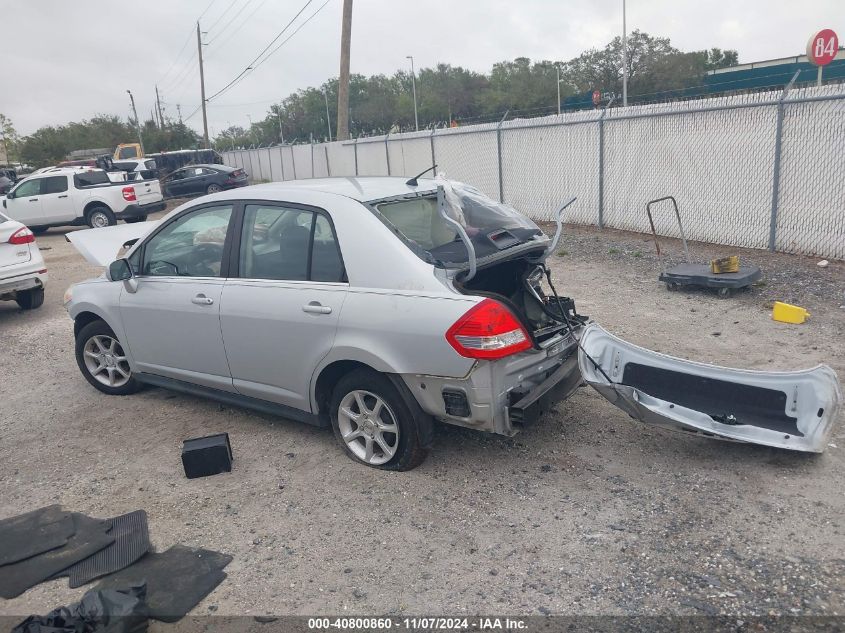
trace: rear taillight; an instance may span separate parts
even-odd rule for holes
[[[231,176],[234,177],[238,177],[244,174],[244,171],[240,169],[236,169],[236,170],[232,172]]]
[[[468,358],[487,359],[499,359],[529,349],[532,345],[528,333],[508,308],[496,301],[487,298],[476,305],[460,318],[446,333],[446,339],[459,354]]]
[[[122,194],[124,199],[131,202],[137,200],[136,194],[134,188],[134,187],[129,186],[122,188]]]
[[[35,242],[35,237],[32,231],[26,227],[22,227],[13,233],[10,237],[8,243],[15,245],[20,245]]]

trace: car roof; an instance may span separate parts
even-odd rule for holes
[[[224,169],[233,170],[237,169],[237,168],[219,164],[189,164],[179,168],[180,169],[188,169],[200,167],[204,168],[219,169]]]
[[[275,193],[282,195],[292,189],[299,190],[310,190],[344,196],[362,202],[367,202],[392,197],[436,190],[436,182],[432,179],[418,179],[418,186],[407,185],[408,177],[336,177],[334,178],[321,178],[270,183],[255,185],[250,189],[263,191],[271,195]]]

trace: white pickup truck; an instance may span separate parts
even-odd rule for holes
[[[63,168],[31,176],[17,183],[2,201],[5,215],[26,225],[35,233],[41,233],[54,226],[85,225],[95,228],[113,225],[122,219],[128,222],[145,221],[148,215],[166,208],[158,180],[111,182],[107,173],[101,169],[81,168]]]

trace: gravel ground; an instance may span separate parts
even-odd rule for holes
[[[0,518],[52,503],[103,518],[142,508],[148,512],[153,545],[160,550],[177,543],[212,548],[234,555],[227,580],[192,612],[199,615],[334,614],[633,614],[828,615],[845,613],[845,502],[845,429],[840,418],[825,455],[815,456],[720,442],[653,429],[632,421],[586,386],[522,435],[509,439],[441,426],[429,460],[411,473],[389,473],[357,466],[343,455],[330,432],[158,389],[123,398],[104,396],[85,383],[73,360],[72,325],[60,303],[67,285],[96,274],[63,238],[66,231],[54,229],[39,239],[51,276],[44,307],[26,314],[11,303],[0,304],[0,326],[3,332]],[[726,300],[704,291],[670,293],[658,282],[653,247],[642,235],[570,226],[552,263],[560,292],[576,297],[579,310],[632,342],[686,358],[755,369],[798,369],[825,361],[845,377],[845,263],[833,262],[825,269],[802,257],[693,244],[700,260],[733,253],[764,268],[765,282]],[[190,481],[184,478],[179,457],[182,439],[223,431],[230,433],[236,460],[233,473]],[[59,580],[37,586],[15,600],[0,602],[0,615],[43,613],[82,595]],[[799,303],[814,315],[801,326],[772,322],[768,305],[776,299]]]

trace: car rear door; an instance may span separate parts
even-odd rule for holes
[[[138,371],[232,392],[233,388],[220,328],[221,295],[226,275],[233,214],[232,204],[219,204],[194,208],[171,219],[152,234],[131,258],[136,272],[137,289],[134,293],[123,287],[120,299],[120,310],[128,344]]]
[[[339,248],[329,215],[323,210],[286,203],[246,203],[234,255],[237,260],[223,290],[220,319],[224,342],[235,389],[241,394],[274,402],[306,411],[310,411],[310,383],[313,372],[332,347],[340,313],[348,288]]]
[[[633,345],[610,334],[594,323],[582,332],[579,365],[584,379],[612,403],[635,419],[695,434],[800,451],[823,452],[832,426],[836,419],[842,398],[835,372],[824,364],[808,370],[789,372],[766,372],[727,368],[678,359]]]
[[[59,176],[50,176],[43,179],[41,199],[43,222],[47,224],[73,221],[77,216],[69,190],[68,175]]]

